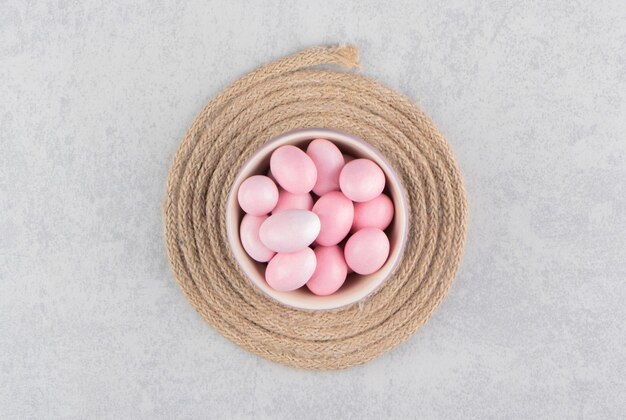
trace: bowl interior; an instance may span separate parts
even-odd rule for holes
[[[262,292],[279,302],[292,307],[309,310],[327,310],[337,308],[357,302],[375,291],[389,276],[399,261],[406,241],[407,229],[407,211],[404,191],[399,179],[389,164],[378,151],[361,139],[339,131],[326,129],[306,129],[289,132],[272,139],[265,144],[246,161],[235,179],[228,197],[226,220],[226,225],[229,244],[237,262],[248,277]],[[295,291],[280,292],[269,287],[264,278],[265,264],[256,262],[247,255],[242,246],[239,234],[239,226],[244,214],[237,202],[237,192],[241,183],[250,176],[260,174],[265,175],[269,170],[269,161],[272,151],[283,145],[289,144],[305,148],[306,144],[317,137],[331,140],[344,153],[359,158],[369,158],[380,166],[386,177],[385,193],[389,195],[394,204],[394,219],[386,231],[390,240],[390,253],[388,259],[381,269],[370,275],[349,274],[345,283],[338,291],[329,296],[316,296],[305,287]]]

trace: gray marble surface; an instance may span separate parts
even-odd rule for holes
[[[622,418],[626,412],[626,40],[626,4],[622,1],[453,1],[327,1],[92,2],[0,1],[0,419],[171,418],[375,419],[392,418]],[[206,325],[182,296],[169,270],[163,244],[161,205],[170,162],[180,139],[200,108],[225,85],[262,63],[311,45],[350,42],[360,46],[363,72],[412,97],[432,117],[451,144],[464,174],[471,207],[468,241],[462,266],[451,292],[429,322],[403,345],[366,365],[344,371],[309,373],[274,364],[239,349]]]

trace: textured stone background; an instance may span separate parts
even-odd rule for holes
[[[626,413],[626,135],[626,4],[622,1],[442,2],[438,1],[192,2],[86,2],[0,1],[0,417],[4,419],[39,418],[375,418],[620,418]],[[169,270],[163,244],[160,206],[170,162],[183,134],[203,105],[228,83],[262,63],[314,44],[353,42],[361,48],[363,71],[415,99],[447,136],[464,174],[472,210],[466,253],[455,285],[432,319],[405,344],[369,364],[341,372],[308,373],[270,363],[231,344],[204,323],[180,293]]]

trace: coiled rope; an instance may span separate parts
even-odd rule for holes
[[[233,342],[265,358],[294,367],[309,369],[341,369],[366,362],[400,344],[425,322],[447,293],[459,265],[466,235],[467,205],[461,176],[447,143],[426,115],[405,97],[368,78],[354,74],[311,67],[322,65],[333,65],[348,68],[358,67],[358,51],[354,46],[311,48],[268,64],[238,80],[208,103],[187,132],[176,154],[170,171],[164,208],[167,250],[174,274],[186,297],[209,324]],[[405,186],[410,228],[404,254],[394,273],[376,293],[360,303],[332,311],[310,312],[283,306],[257,291],[240,269],[228,247],[225,224],[226,201],[233,180],[246,159],[265,142],[276,135],[299,128],[331,128],[354,134],[377,148],[395,169]]]

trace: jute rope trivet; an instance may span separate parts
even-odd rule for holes
[[[224,336],[248,350],[279,363],[306,369],[341,369],[366,362],[400,344],[425,322],[446,294],[459,265],[466,233],[467,207],[461,176],[447,143],[428,118],[407,98],[363,76],[311,67],[322,65],[335,65],[351,68],[358,67],[358,50],[351,46],[312,48],[268,64],[238,80],[207,104],[186,134],[172,163],[165,202],[165,223],[168,254],[176,279],[188,299],[205,320]],[[241,271],[228,246],[225,224],[226,200],[235,176],[246,159],[267,140],[282,133],[298,128],[331,128],[354,134],[370,143],[382,153],[396,170],[406,190],[410,229],[404,253],[394,273],[376,293],[360,303],[332,311],[310,312],[284,306],[270,299],[257,290]]]

